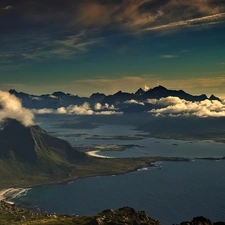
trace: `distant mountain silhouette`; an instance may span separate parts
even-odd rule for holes
[[[64,93],[65,92],[58,91],[51,94],[54,96],[59,97],[65,97],[69,95]]]
[[[209,100],[213,100],[222,101],[220,99],[212,94],[209,98]]]
[[[146,93],[145,92],[142,88],[139,88],[135,93],[135,95],[140,96]]]
[[[27,108],[34,108],[38,109],[43,108],[51,108],[56,109],[60,107],[67,107],[70,105],[80,105],[86,102],[92,106],[97,103],[113,105],[120,105],[127,101],[131,100],[140,101],[145,101],[148,99],[156,99],[165,98],[170,96],[177,97],[189,101],[202,101],[207,99],[210,100],[216,100],[221,101],[217,96],[212,95],[208,98],[205,94],[197,95],[193,95],[189,94],[182,90],[170,90],[164,87],[159,85],[159,86],[153,88],[145,91],[140,87],[135,93],[131,93],[119,91],[117,93],[110,95],[106,95],[102,93],[94,93],[89,97],[80,97],[77,95],[73,95],[69,93],[65,93],[61,91],[58,91],[51,94],[37,95],[30,95],[22,92],[18,92],[15,90],[9,90],[10,93],[13,94],[22,100],[23,106]],[[137,111],[141,111],[143,107],[139,106]],[[125,111],[129,111],[128,106],[125,109]]]
[[[189,101],[202,101],[208,99],[206,95],[204,94],[197,96],[191,95],[187,93],[182,90],[169,90],[164,87],[159,85],[160,86],[154,87],[154,88],[147,91],[143,96],[145,98],[152,98],[159,99],[163,97],[165,97],[163,98],[171,96],[174,97],[180,97],[178,98],[183,99]]]
[[[195,96],[187,93],[182,90],[169,90],[162,86],[157,86],[145,92],[141,88],[137,90],[135,94],[126,93],[120,91],[113,95],[106,96],[103,101],[103,103],[116,104],[122,103],[125,101],[133,100],[140,101],[145,101],[148,99],[156,99],[165,98],[170,96],[175,97],[189,101],[202,101],[207,99],[211,100],[219,100],[220,102],[220,99],[214,96],[211,97],[211,99],[207,98],[208,97],[204,94]]]
[[[104,104],[106,103],[112,105],[110,104],[116,105],[125,101],[135,98],[135,96],[136,95],[125,92],[119,91],[113,95],[109,95],[104,98],[102,102]]]

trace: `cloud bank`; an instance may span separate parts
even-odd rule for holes
[[[126,104],[134,104],[141,105],[145,105],[143,102],[132,99],[124,102]]]
[[[8,118],[15,119],[22,123],[23,125],[28,126],[32,125],[35,123],[33,122],[34,116],[31,110],[30,110],[23,108],[21,103],[19,99],[13,95],[10,94],[10,93],[2,91],[0,91],[0,122],[2,122],[6,119]]]
[[[149,113],[151,113],[156,116],[172,116],[170,117],[187,116],[208,117],[224,117],[225,115],[225,102],[221,102],[217,100],[206,100],[199,102],[193,102],[184,100],[177,97],[169,97],[165,98],[162,98],[158,100],[154,99],[147,100],[149,101],[147,102],[153,104],[158,107],[155,109],[150,110]]]
[[[143,108],[143,113],[148,113],[156,117],[162,116],[162,117],[166,116],[173,117],[192,117],[190,116],[199,117],[225,117],[225,101],[211,100],[207,100],[196,102],[189,101],[175,97],[169,96],[169,97],[157,99],[148,99],[145,101],[140,101],[132,99],[124,102],[116,108],[112,105],[110,106],[107,104],[103,105],[100,103],[96,103],[92,108],[89,103],[85,103],[81,105],[71,105],[67,107],[61,107],[55,110],[47,108],[41,109],[33,109],[32,111],[36,114],[56,114],[79,115],[123,115],[123,110],[124,104],[135,105],[141,105]],[[130,110],[132,111],[132,107]]]
[[[89,103],[85,102],[84,104],[80,105],[71,105],[67,107],[61,107],[57,109],[56,110],[47,108],[41,109],[33,109],[32,111],[36,114],[59,114],[78,115],[120,115],[124,113],[120,112],[115,110],[119,110],[112,105],[110,106],[107,104],[103,105],[99,103],[96,103],[94,107],[94,109],[92,109]]]

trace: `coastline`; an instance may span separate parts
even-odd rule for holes
[[[86,154],[93,157],[102,158],[115,158],[113,157],[109,157],[96,154],[101,151],[99,150],[93,150],[95,151],[90,151],[86,152]]]
[[[9,199],[14,198],[19,195],[29,190],[31,188],[9,188],[7,189],[0,190],[0,201],[4,201],[8,203],[9,204],[13,205],[15,203]]]
[[[197,141],[202,142],[207,142],[222,143],[224,144],[225,143],[225,139],[222,137],[211,137],[203,138],[199,136],[194,136],[182,135],[184,136],[177,135],[175,134],[170,136],[158,134],[147,134],[142,136],[146,138],[162,139],[163,140],[168,139],[176,141],[183,141],[192,142]],[[135,129],[134,130],[142,131],[144,130]]]

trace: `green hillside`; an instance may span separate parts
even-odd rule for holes
[[[188,159],[171,157],[154,157],[115,159],[106,159],[91,157],[82,152],[81,152],[74,148],[66,141],[55,137],[49,134],[38,126],[25,127],[17,121],[12,119],[8,119],[1,125],[0,136],[0,189],[14,187],[25,187],[66,182],[77,178],[101,175],[106,175],[123,173],[133,171],[143,167],[151,166],[151,162],[164,160],[171,161],[183,161]]]

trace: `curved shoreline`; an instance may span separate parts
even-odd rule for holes
[[[28,190],[30,189],[28,188],[10,188],[2,190],[0,192],[0,201],[4,201],[11,205],[15,203],[13,201],[9,201],[9,199],[14,198],[19,195],[27,191]]]
[[[90,151],[86,152],[86,154],[93,157],[102,158],[113,158],[115,157],[111,157],[99,155],[96,153],[102,152],[99,150],[93,150],[95,151]]]

